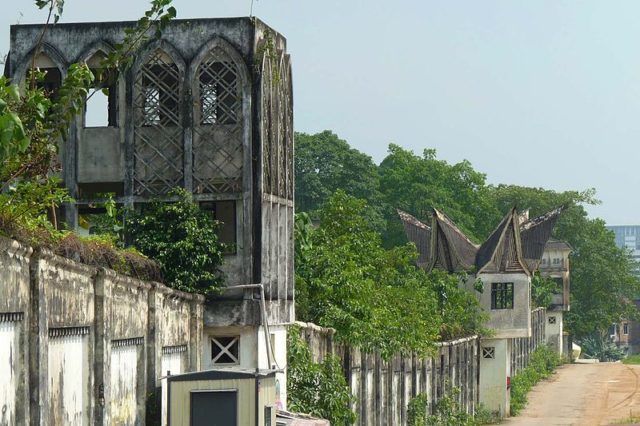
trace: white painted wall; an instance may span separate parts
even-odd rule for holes
[[[247,369],[254,369],[258,367],[258,327],[210,327],[203,330],[203,348],[202,369],[222,368],[226,366]],[[211,336],[240,336],[239,357],[239,365],[217,365],[212,363],[211,346]]]
[[[16,408],[16,401],[18,365],[18,354],[19,342],[18,323],[14,322],[0,322],[0,425],[11,425],[15,424]]]
[[[484,285],[484,289],[483,293],[474,292],[479,298],[482,306],[489,315],[489,319],[485,326],[495,331],[494,338],[502,338],[531,337],[531,280],[529,276],[523,273],[503,273],[495,274],[483,273],[479,275]],[[492,283],[507,283],[512,281],[514,289],[514,302],[513,309],[505,309],[491,310],[491,291]],[[472,278],[467,281],[473,283]]]
[[[545,329],[546,343],[553,349],[562,355],[563,351],[563,311],[547,311],[545,317],[546,324]],[[553,321],[550,322],[550,318],[555,318],[555,324],[552,323]]]
[[[134,424],[136,418],[137,398],[136,391],[138,376],[137,366],[138,358],[138,349],[141,347],[137,345],[129,345],[130,346],[113,347],[111,351],[111,368],[110,391],[110,420],[112,424],[121,424],[125,425]]]
[[[77,425],[88,425],[88,381],[89,377],[88,346],[88,335],[73,335],[73,336],[51,337],[49,341],[48,358],[49,408],[49,412],[52,416],[50,422],[54,424]]]
[[[286,379],[287,353],[287,327],[283,325],[269,326],[269,340],[272,345],[274,358],[270,366],[267,354],[267,346],[263,327],[258,327],[257,331],[258,349],[258,367],[262,369],[268,369],[273,368],[284,371],[281,373],[276,373],[276,403],[279,409],[286,409],[287,394],[286,389],[287,382]]]
[[[479,395],[479,401],[487,409],[491,411],[497,411],[501,417],[507,417],[510,413],[510,392],[507,388],[507,377],[510,377],[510,367],[511,347],[509,339],[482,339],[480,344]],[[495,357],[491,359],[484,358],[482,350],[486,347],[495,347]]]

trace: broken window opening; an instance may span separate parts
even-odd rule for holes
[[[513,283],[492,283],[491,298],[491,310],[506,309],[513,309],[514,304]]]
[[[217,61],[215,62],[206,62],[201,65],[199,69],[200,107],[200,125],[228,125],[237,124],[237,120],[239,105],[239,99],[237,91],[237,74],[233,63]]]
[[[45,73],[44,78],[36,83],[36,86],[44,91],[46,96],[52,99],[56,99],[57,95],[62,83],[62,74],[58,68],[40,68],[39,70]]]
[[[104,72],[99,69],[90,69],[96,78],[93,86],[85,105],[84,118],[84,127],[117,127],[117,78],[113,72]]]
[[[236,200],[225,200],[223,201],[211,201],[201,202],[200,206],[202,209],[211,213],[214,219],[220,222],[217,232],[219,242],[225,245],[225,254],[234,254],[237,252],[236,241]]]

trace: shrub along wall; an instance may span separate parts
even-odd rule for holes
[[[357,418],[355,424],[360,426],[379,425],[406,425],[409,417],[408,408],[409,402],[418,395],[426,399],[429,413],[436,414],[436,406],[446,395],[455,400],[461,412],[474,414],[478,411],[479,348],[480,338],[475,336],[448,342],[439,343],[435,354],[428,358],[420,358],[410,354],[404,355],[399,354],[386,361],[377,353],[365,353],[354,347],[344,345],[335,341],[335,330],[321,327],[314,324],[297,322],[300,336],[308,345],[313,361],[317,363],[323,362],[329,355],[336,355],[341,361],[347,384],[354,398],[353,409]],[[531,312],[532,328],[532,337],[512,339],[511,371],[513,376],[525,370],[532,361],[535,365],[530,368],[538,369],[540,364],[532,354],[537,350],[542,352],[545,339],[545,308],[538,308]]]
[[[410,400],[420,393],[426,393],[430,408],[434,407],[440,399],[454,388],[460,388],[460,392],[456,397],[462,409],[469,413],[475,412],[478,396],[478,337],[474,336],[449,342],[440,343],[434,356],[427,358],[419,358],[414,355],[397,355],[386,361],[377,353],[365,353],[356,348],[343,345],[335,342],[333,330],[306,323],[296,323],[300,328],[300,335],[307,342],[315,362],[322,362],[330,353],[340,358],[348,385],[354,397],[353,409],[357,415],[356,425],[406,425],[408,417],[407,408]]]

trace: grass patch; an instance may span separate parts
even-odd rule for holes
[[[612,424],[619,424],[623,425],[628,424],[626,425],[635,424],[639,424],[640,422],[640,415],[633,415],[630,411],[630,413],[629,417],[620,419],[614,420]]]
[[[631,355],[627,357],[622,360],[623,364],[640,364],[640,354],[635,354],[637,355]],[[639,419],[640,417],[636,417],[636,419]]]

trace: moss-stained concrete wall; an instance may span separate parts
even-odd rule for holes
[[[181,367],[185,371],[195,371],[201,367],[200,352],[204,297],[172,290],[158,283],[144,282],[120,275],[110,270],[85,266],[42,250],[36,250],[0,236],[0,394],[0,424],[144,424],[146,396],[156,389],[163,353],[183,353]]]

